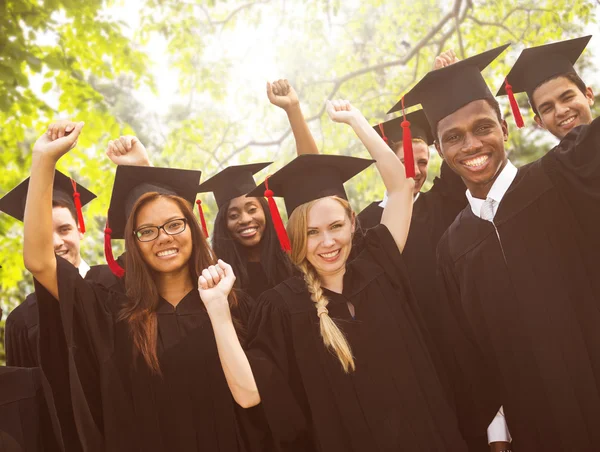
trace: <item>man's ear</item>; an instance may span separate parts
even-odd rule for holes
[[[547,130],[542,121],[539,115],[537,114],[535,114],[534,119],[537,125],[542,128],[546,130]]]
[[[444,159],[443,150],[442,152],[441,147],[438,141],[436,139],[434,142],[435,148],[437,152],[440,157],[440,158]]]
[[[595,99],[593,91],[591,87],[588,87],[587,86],[585,95],[588,100],[589,105],[592,106],[594,103],[594,99]]]
[[[507,142],[508,140],[508,127],[507,123],[505,119],[502,119],[501,123],[500,124],[503,132],[503,136],[504,142]]]

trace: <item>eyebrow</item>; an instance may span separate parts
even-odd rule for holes
[[[575,90],[572,88],[568,88],[558,96],[560,100],[567,96],[575,93]],[[543,103],[538,106],[538,111],[540,111],[547,107],[551,106],[554,103],[550,100]]]
[[[173,220],[176,219],[182,218],[184,217],[183,214],[179,214],[181,215],[175,215],[166,220],[163,224]],[[146,223],[141,225],[140,225],[135,229],[139,229],[144,227],[153,226],[157,226],[151,223]]]

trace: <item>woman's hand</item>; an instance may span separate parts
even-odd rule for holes
[[[47,157],[53,162],[57,162],[60,158],[76,146],[78,138],[84,125],[84,122],[75,122],[62,120],[52,123],[44,134],[40,136],[34,145],[33,150],[33,155],[39,157]]]
[[[209,314],[215,312],[225,309],[229,312],[228,296],[233,288],[236,278],[230,265],[219,259],[217,265],[213,265],[203,270],[198,282],[198,288],[200,296]]]
[[[152,166],[150,162],[146,148],[139,140],[137,137],[127,135],[108,142],[106,154],[112,162],[118,165],[143,166]]]
[[[326,109],[329,116],[332,121],[340,123],[344,123],[353,126],[360,120],[366,121],[364,117],[360,111],[352,106],[350,102],[346,100],[334,100],[332,101],[326,100]]]

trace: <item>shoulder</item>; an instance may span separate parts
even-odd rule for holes
[[[31,316],[34,311],[37,316],[37,299],[34,292],[27,296],[24,302],[13,309],[6,319],[6,327],[8,328],[12,327],[19,328],[27,328],[31,322]]]
[[[295,276],[287,279],[273,288],[266,291],[258,298],[258,304],[262,306],[278,312],[282,314],[287,315],[305,310],[307,306],[312,307],[312,301],[303,278],[299,276]]]

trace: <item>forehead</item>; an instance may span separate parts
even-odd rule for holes
[[[253,197],[249,197],[242,195],[231,200],[229,204],[228,210],[235,209],[242,209],[248,205],[260,205],[258,198]]]
[[[443,135],[444,131],[452,129],[467,129],[474,123],[482,119],[494,119],[497,123],[497,118],[496,113],[491,105],[485,99],[480,99],[467,104],[456,111],[440,120],[438,124],[438,135]]]
[[[342,205],[336,200],[330,197],[326,197],[318,200],[308,211],[307,220],[309,227],[318,227],[324,225],[328,225],[335,221],[346,219],[346,211]]]
[[[52,216],[54,225],[62,225],[67,224],[76,225],[76,221],[71,212],[67,207],[55,206],[52,210]]]
[[[566,91],[572,89],[578,92],[579,90],[575,84],[565,76],[561,76],[547,81],[543,83],[534,90],[532,96],[534,105],[540,105],[547,101],[556,99]]]
[[[429,147],[424,143],[422,142],[416,142],[418,143],[413,143],[413,153],[415,160],[426,159],[428,160],[430,155]]]
[[[176,202],[168,198],[160,197],[160,198],[150,201],[140,208],[137,213],[136,226],[140,224],[154,224],[159,225],[175,216],[184,217],[182,210]]]

